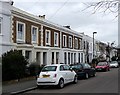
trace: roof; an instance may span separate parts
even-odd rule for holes
[[[41,18],[38,16],[36,16],[25,11],[19,9],[13,6],[11,11],[12,11],[13,14],[16,14],[20,16],[25,16],[27,18],[31,18],[38,22],[42,23],[40,24],[45,24],[49,26],[51,26],[55,28],[60,30],[65,31],[68,33],[72,33],[78,36],[82,37],[82,35],[78,32],[71,29],[69,29],[65,27],[63,27],[63,26],[52,22],[45,19]]]

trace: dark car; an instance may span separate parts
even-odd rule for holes
[[[120,68],[120,60],[116,61],[118,62]]]
[[[96,67],[96,71],[109,71],[110,70],[110,66],[108,62],[99,62]]]
[[[85,63],[79,63],[75,64],[72,64],[71,67],[77,74],[78,78],[86,78],[87,79],[92,76],[96,76],[96,72],[94,68],[92,68],[89,64]]]

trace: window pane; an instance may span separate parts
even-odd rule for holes
[[[55,40],[54,41],[57,46],[58,43],[58,33],[55,33]]]
[[[23,39],[23,32],[22,31],[18,31],[18,39]]]
[[[66,38],[67,37],[63,36],[63,46],[66,46]]]
[[[46,35],[46,43],[49,43],[49,32],[47,32]]]
[[[32,41],[36,41],[37,39],[37,28],[33,27],[32,30]]]
[[[24,36],[24,32],[23,34],[24,30],[23,32],[24,28],[24,25],[19,23],[18,24],[18,39],[21,39],[22,40]]]
[[[23,31],[23,24],[18,24],[18,31]]]
[[[70,36],[69,41],[69,47],[72,47],[72,38]]]

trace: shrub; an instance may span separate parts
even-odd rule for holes
[[[8,52],[3,54],[2,57],[2,74],[3,72],[2,77],[3,81],[6,80],[18,79],[23,78],[25,74],[25,70],[27,62],[21,52],[17,50],[12,50]]]
[[[33,62],[28,66],[29,72],[30,70],[30,75],[33,76],[35,76],[39,74],[41,70],[44,66],[44,65],[39,66],[41,65],[35,62]]]

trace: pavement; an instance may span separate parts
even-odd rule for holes
[[[34,89],[36,89],[37,88],[36,83],[36,79],[35,78],[31,78],[33,79],[22,80],[18,82],[6,83],[2,84],[2,95],[11,95],[16,94],[27,91]]]

